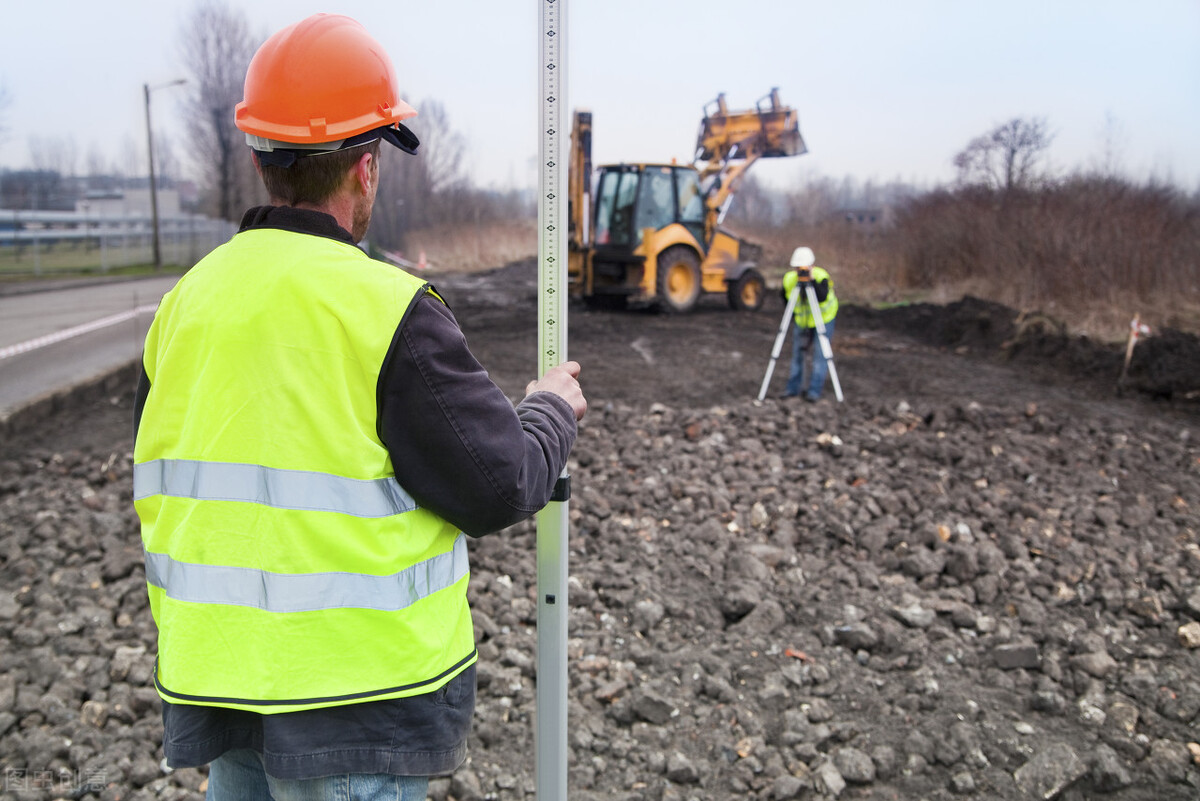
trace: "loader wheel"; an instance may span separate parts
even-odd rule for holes
[[[662,308],[671,313],[683,313],[692,310],[697,303],[701,293],[701,275],[699,257],[687,246],[677,245],[666,249],[658,256],[656,287],[659,302]]]
[[[764,278],[757,270],[747,269],[732,283],[728,285],[727,294],[729,304],[732,309],[740,311],[757,311],[763,306],[766,291]]]

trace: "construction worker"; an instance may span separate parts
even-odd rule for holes
[[[790,372],[783,396],[784,398],[801,396],[811,403],[820,399],[829,370],[828,363],[820,346],[816,341],[816,325],[806,290],[806,284],[814,290],[827,339],[832,342],[838,305],[832,279],[827,271],[815,266],[815,255],[810,248],[801,246],[795,249],[790,261],[792,269],[783,275],[783,293],[788,298],[799,286],[800,294],[795,303],[792,358]],[[811,372],[806,383],[805,376],[805,356],[811,351]]]
[[[462,762],[474,704],[476,650],[466,589],[469,573],[466,538],[495,531],[532,515],[550,500],[586,409],[575,362],[549,369],[515,408],[473,356],[448,306],[427,283],[365,255],[355,244],[365,235],[378,187],[381,141],[414,155],[419,141],[402,122],[417,113],[402,100],[389,57],[359,23],[345,16],[317,14],[282,30],[263,43],[249,66],[235,124],[245,133],[272,204],[246,212],[239,233],[192,268],[163,299],[147,336],[135,411],[134,494],[142,529],[150,605],[159,633],[154,682],[163,700],[164,754],[173,768],[210,764],[208,799],[426,798],[429,776],[451,772]]]

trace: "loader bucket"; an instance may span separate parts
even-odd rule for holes
[[[794,156],[804,154],[807,150],[799,130],[797,111],[778,102],[778,91],[773,90],[771,94],[759,102],[756,108],[742,111],[728,111],[722,94],[712,105],[716,109],[710,112],[708,107],[697,138],[696,161],[710,161],[714,159],[745,158],[750,152],[765,158]]]

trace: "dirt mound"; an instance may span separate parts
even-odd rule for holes
[[[957,302],[943,306],[931,304],[909,304],[880,309],[849,305],[839,315],[840,323],[848,320],[858,325],[882,328],[904,333],[924,343],[940,347],[957,348],[963,347],[995,350],[1011,338],[1015,329],[1016,312],[999,304],[968,296]]]
[[[713,302],[686,316],[571,309],[569,354],[580,361],[591,406],[572,460],[569,617],[569,786],[573,800],[666,801],[689,799],[1089,799],[1180,801],[1200,796],[1195,740],[1200,712],[1200,434],[1192,405],[1140,391],[1114,395],[1112,364],[992,304],[967,299],[956,306],[844,311],[834,346],[846,403],[779,401],[787,364],[778,365],[768,401],[755,403],[783,307],[742,315]],[[71,405],[0,445],[0,759],[12,798],[201,799],[203,771],[162,771],[157,698],[149,683],[155,647],[131,502],[130,391]],[[472,600],[481,655],[477,717],[466,766],[430,787],[435,801],[534,797],[536,530],[527,523],[472,544]],[[536,272],[529,261],[487,274],[436,277],[482,363],[515,398],[536,369]],[[1160,356],[1144,341],[1137,352],[1170,375],[1194,357],[1194,342],[1162,336]]]
[[[1171,329],[1164,329],[1145,339],[1140,340],[1130,365],[1128,380],[1131,386],[1159,397],[1170,398],[1180,397],[1191,400],[1200,399],[1200,339],[1196,335]]]
[[[1166,327],[1140,339],[1124,376],[1125,345],[1098,342],[1087,337],[1070,334],[1062,322],[1039,312],[1019,312],[997,303],[969,296],[948,305],[914,304],[879,310],[848,306],[840,316],[856,325],[893,331],[937,347],[972,350],[979,354],[991,353],[1064,381],[1090,386],[1092,392],[1122,391],[1186,405],[1200,399],[1200,337]]]

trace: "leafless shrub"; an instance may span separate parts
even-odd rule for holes
[[[1102,305],[1155,310],[1162,316],[1200,299],[1200,204],[1173,187],[1158,184],[1136,185],[1110,177],[1079,175],[1039,189],[1003,189],[972,186],[933,192],[912,200],[900,211],[892,238],[903,259],[903,282],[910,287],[928,289],[944,284],[976,286],[993,299],[1023,308],[1039,307],[1084,312]]]

